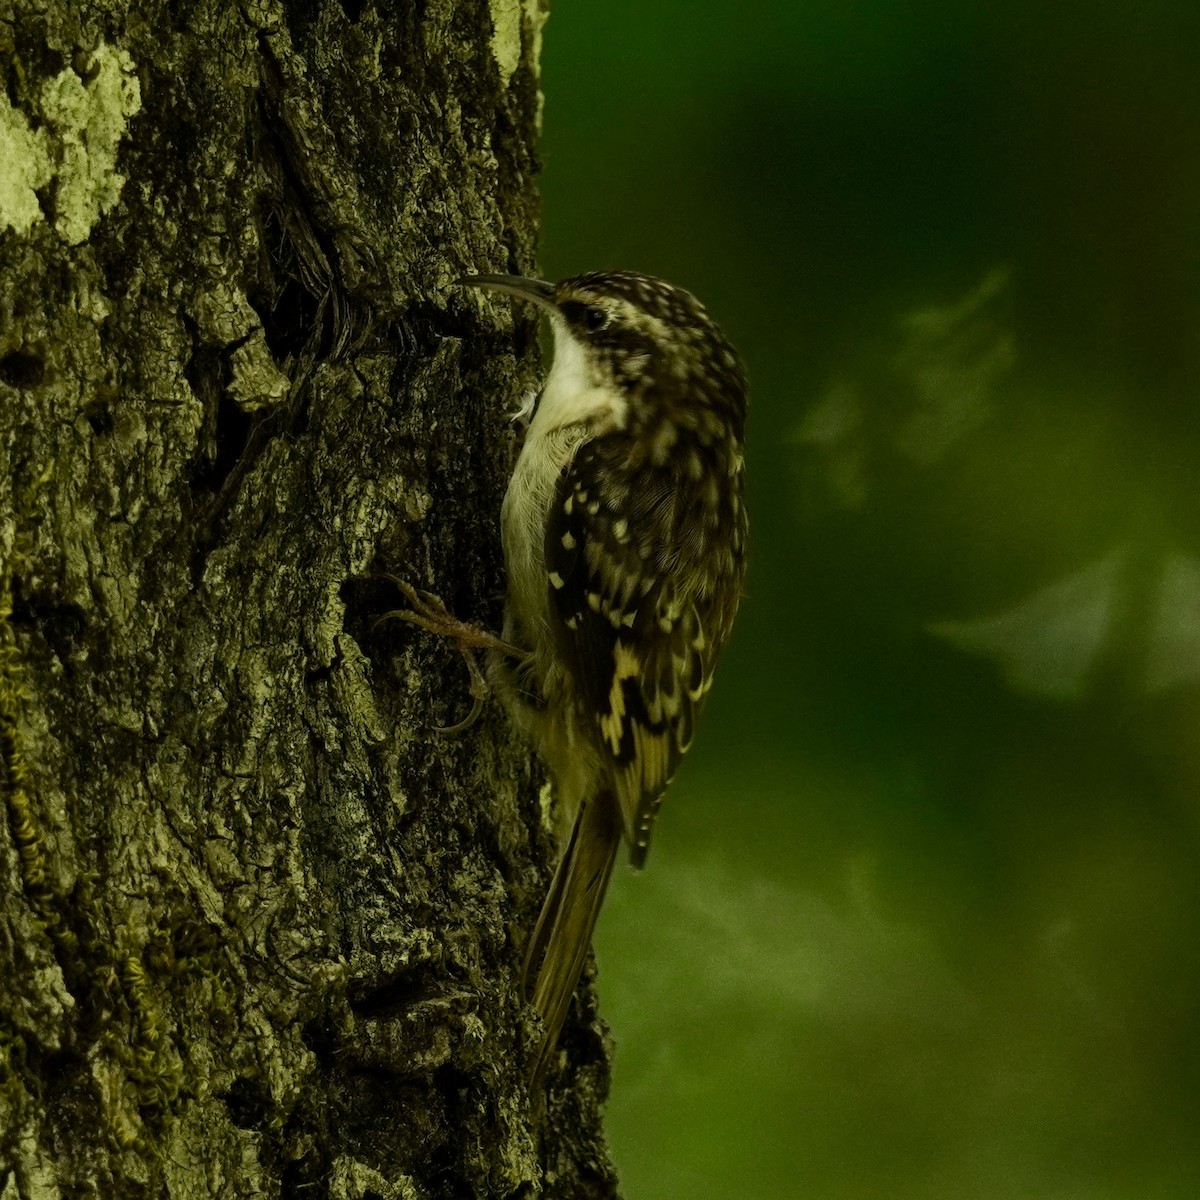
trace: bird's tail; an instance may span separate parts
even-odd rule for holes
[[[543,1036],[531,1070],[531,1080],[537,1084],[555,1048],[578,980],[585,964],[593,932],[622,840],[622,823],[613,795],[599,794],[582,803],[529,943],[522,972],[526,992],[543,1020]]]

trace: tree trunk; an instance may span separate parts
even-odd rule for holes
[[[433,732],[468,711],[467,672],[454,650],[384,614],[400,602],[389,573],[439,592],[459,615],[496,625],[502,586],[496,516],[513,449],[504,414],[535,377],[535,327],[506,304],[452,283],[467,270],[529,270],[534,255],[539,12],[536,1],[363,3],[200,0],[158,4],[61,2],[0,8],[0,363],[0,1026],[0,1196],[567,1197],[616,1195],[599,1128],[608,1057],[588,993],[546,1097],[530,1098],[524,1080],[535,1033],[517,985],[521,952],[546,883],[552,847],[529,754],[495,710],[457,740]]]

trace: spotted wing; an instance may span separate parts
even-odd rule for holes
[[[732,621],[741,579],[728,581],[716,592],[687,584],[701,575],[672,569],[673,550],[704,535],[690,526],[703,518],[667,472],[649,470],[631,476],[616,447],[598,439],[583,446],[563,474],[547,529],[546,560],[561,652],[596,721],[596,742],[608,762],[634,864],[640,866],[646,857],[652,826],[664,791],[692,739],[695,721],[711,680],[714,663]]]

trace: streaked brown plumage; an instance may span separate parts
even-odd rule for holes
[[[552,772],[565,832],[563,854],[525,958],[527,983],[546,1030],[533,1072],[539,1074],[557,1043],[621,841],[628,841],[633,865],[643,865],[660,800],[693,736],[694,725],[741,598],[747,525],[743,496],[744,372],[733,348],[693,295],[659,280],[627,271],[580,275],[554,284],[503,276],[482,276],[463,281],[508,292],[537,303],[550,314],[555,342],[554,362],[529,420],[526,438],[505,498],[501,523],[509,585],[503,640],[529,650],[521,659],[495,653],[488,673],[517,723],[528,733]]]

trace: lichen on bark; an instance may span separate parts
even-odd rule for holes
[[[587,998],[547,1097],[530,1098],[524,1081],[529,1018],[517,986],[521,947],[545,884],[551,840],[539,817],[537,768],[496,712],[458,741],[431,732],[462,714],[466,687],[453,653],[382,615],[398,602],[388,572],[440,590],[462,615],[495,622],[501,581],[495,517],[512,453],[505,411],[534,377],[537,342],[532,324],[452,281],[465,270],[529,270],[535,253],[538,11],[526,3],[499,32],[487,4],[251,3],[23,6],[0,13],[0,57],[9,73],[0,126],[26,164],[0,184],[0,679],[0,1195],[613,1196],[616,1188],[598,1127],[608,1070],[603,1031]]]

